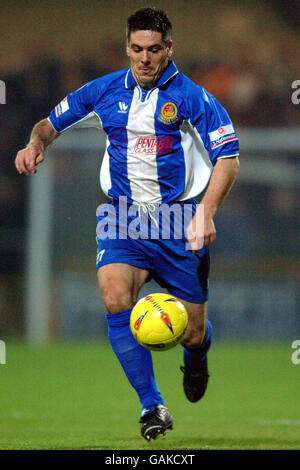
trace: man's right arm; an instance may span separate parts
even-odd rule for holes
[[[40,163],[44,161],[44,152],[54,141],[60,134],[54,130],[51,124],[47,119],[43,119],[34,126],[31,134],[30,139],[26,147],[18,152],[15,161],[15,166],[19,174],[23,174],[27,175],[36,173],[36,166]]]

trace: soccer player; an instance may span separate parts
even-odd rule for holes
[[[17,153],[15,164],[19,173],[27,175],[36,173],[36,166],[44,160],[44,152],[62,132],[75,127],[100,127],[107,133],[107,145],[100,172],[100,181],[103,192],[110,198],[105,215],[99,207],[97,212],[98,228],[97,275],[104,303],[107,310],[108,334],[111,345],[130,383],[137,393],[142,407],[140,418],[142,436],[147,440],[154,439],[173,427],[173,419],[164,402],[154,377],[151,352],[138,344],[131,333],[129,325],[130,314],[141,287],[152,277],[185,305],[189,318],[188,326],[183,342],[183,385],[186,396],[191,402],[198,402],[205,393],[208,381],[207,353],[212,342],[212,327],[207,315],[209,256],[209,246],[216,238],[214,215],[231,189],[238,171],[238,139],[227,112],[211,94],[182,74],[171,59],[173,49],[171,24],[165,13],[159,9],[146,8],[136,12],[127,19],[127,52],[131,67],[96,79],[67,95],[51,112],[48,118],[41,120],[33,128],[28,145]],[[164,225],[162,207],[170,209],[174,204],[183,210],[190,204],[193,218],[186,232],[181,238],[175,236],[174,219],[170,220],[170,237],[161,236]],[[136,209],[142,236],[130,236],[129,228],[134,220],[132,208]],[[194,234],[191,229],[204,207],[203,234]],[[155,222],[156,236],[142,228],[143,222]],[[101,236],[104,221],[115,235],[107,238]],[[197,205],[194,198],[201,193],[201,204]]]

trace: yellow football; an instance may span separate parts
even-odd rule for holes
[[[188,315],[184,305],[173,296],[168,294],[160,293],[153,293],[139,300],[132,310],[130,320],[130,327],[133,335],[139,344],[148,349],[155,351],[164,351],[176,346],[184,337],[188,322]]]

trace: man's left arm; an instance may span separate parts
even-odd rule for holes
[[[239,168],[239,159],[237,156],[233,158],[222,158],[218,159],[211,176],[210,181],[187,233],[189,242],[191,243],[191,247],[195,247],[197,248],[192,250],[195,252],[203,246],[207,246],[216,240],[216,231],[213,218],[221,205],[230,191],[236,178]],[[200,225],[202,234],[196,233],[190,228],[198,227]],[[201,224],[198,223],[201,218]]]

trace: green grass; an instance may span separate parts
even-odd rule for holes
[[[182,375],[179,369],[182,351],[180,346],[170,351],[153,353],[157,381],[166,403],[175,418],[175,427],[167,436],[148,443],[140,437],[138,421],[140,406],[134,391],[132,391],[108,345],[101,343],[56,343],[48,346],[32,347],[7,341],[6,346],[6,365],[0,365],[0,449],[107,449],[111,450],[198,449],[300,449],[300,409],[299,405],[300,367],[292,364],[290,344],[225,344],[215,342],[209,354],[209,362],[211,377],[206,397],[200,402],[192,405],[185,399],[182,388]]]

